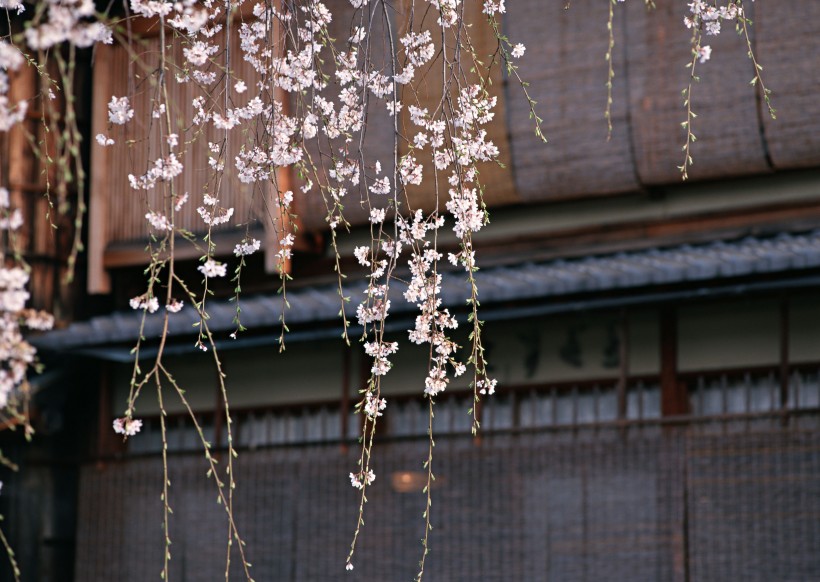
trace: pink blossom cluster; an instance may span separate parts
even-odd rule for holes
[[[150,297],[147,295],[142,295],[132,298],[129,302],[132,309],[146,311],[149,313],[155,313],[159,308],[159,300],[155,297]]]
[[[130,417],[125,417],[121,418],[118,418],[113,421],[113,428],[116,433],[125,436],[134,436],[141,430],[143,421],[139,419],[134,419]]]
[[[112,41],[112,33],[108,26],[99,21],[92,20],[95,15],[95,5],[93,0],[45,0],[47,15],[46,19],[33,26],[28,27],[25,32],[26,44],[32,49],[36,50],[40,49],[45,50],[66,42],[81,48],[89,47],[99,42],[109,45]]]
[[[386,399],[377,397],[374,393],[368,392],[366,396],[366,402],[364,408],[365,414],[372,419],[382,415],[382,411],[386,408]]]
[[[225,277],[227,272],[227,265],[212,259],[207,259],[204,264],[199,266],[197,269],[207,278]]]
[[[25,58],[19,49],[4,40],[0,39],[0,132],[10,131],[11,127],[24,120],[28,109],[28,102],[24,100],[11,104],[8,95],[10,89],[8,71],[17,71],[25,64]]]
[[[376,477],[375,473],[371,469],[366,471],[357,473],[350,473],[349,477],[351,481],[351,484],[354,488],[361,489],[372,484]]]
[[[26,288],[29,278],[28,270],[18,265],[13,266],[5,265],[0,268],[0,409],[7,407],[16,399],[18,389],[25,382],[27,373],[36,360],[36,349],[23,337],[22,328],[26,327],[33,330],[47,330],[52,328],[54,320],[52,316],[44,312],[26,308],[25,305],[30,296]],[[22,216],[18,208],[10,212],[9,193],[5,188],[0,188],[0,229],[9,230],[19,227],[22,223],[22,218],[13,221],[10,216]]]
[[[234,254],[239,257],[240,256],[245,256],[250,255],[254,253],[260,249],[261,245],[261,241],[253,238],[249,240],[244,240],[236,245],[234,250]]]
[[[155,187],[158,182],[167,182],[180,175],[183,170],[183,166],[174,153],[170,153],[167,157],[162,157],[155,160],[152,167],[142,176],[137,177],[132,174],[128,174],[129,183],[133,189],[149,190]]]
[[[721,31],[721,24],[725,21],[733,21],[744,16],[743,9],[740,2],[736,0],[730,0],[724,7],[698,0],[688,3],[690,14],[684,17],[684,24],[687,28],[701,30],[707,35],[718,35]],[[700,62],[704,63],[710,59],[712,50],[710,46],[698,44],[694,49]]]
[[[205,224],[209,226],[215,226],[229,222],[234,212],[234,208],[223,208],[219,206],[219,200],[209,194],[205,194],[203,198],[204,200],[204,205],[197,208],[197,212],[200,216]]]

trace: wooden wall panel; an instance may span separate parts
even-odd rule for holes
[[[73,295],[73,287],[63,284],[67,272],[66,257],[71,247],[74,230],[73,213],[76,208],[76,193],[71,185],[63,189],[56,179],[60,170],[55,135],[60,130],[64,107],[63,94],[48,103],[45,111],[40,96],[42,82],[33,66],[25,66],[9,75],[10,85],[9,96],[12,103],[27,101],[29,105],[27,114],[23,122],[0,134],[0,186],[8,188],[11,207],[22,211],[23,223],[13,236],[3,235],[3,249],[8,257],[19,254],[30,269],[28,289],[31,296],[26,306],[50,311],[60,322],[70,318]],[[48,155],[35,153],[33,144]],[[47,66],[53,70],[55,63],[49,62]]]

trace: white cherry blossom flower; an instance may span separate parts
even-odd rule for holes
[[[123,125],[132,119],[135,113],[133,109],[131,109],[128,97],[120,97],[112,96],[108,105],[109,115],[109,121],[114,124]]]
[[[125,436],[135,436],[141,429],[143,424],[143,420],[126,417],[124,418],[118,418],[113,421],[113,428],[115,433],[124,435]]]
[[[251,241],[244,240],[236,245],[234,250],[234,254],[239,257],[240,256],[245,256],[250,255],[260,249],[261,245],[261,241],[257,239],[253,238],[249,240]]]
[[[226,275],[227,265],[224,264],[213,259],[208,259],[205,263],[197,268],[206,278],[225,277]]]

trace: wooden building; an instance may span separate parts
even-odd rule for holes
[[[477,275],[492,375],[499,380],[498,393],[481,405],[481,438],[470,437],[470,389],[454,382],[437,402],[432,552],[428,564],[430,580],[632,580],[694,582],[717,580],[811,580],[820,578],[820,240],[820,100],[816,95],[820,63],[820,5],[788,10],[771,2],[749,3],[755,46],[774,94],[779,119],[773,121],[748,83],[753,73],[744,43],[729,32],[713,39],[713,59],[704,67],[693,98],[698,134],[689,181],[680,183],[682,99],[689,45],[681,6],[663,1],[650,13],[640,1],[617,6],[612,139],[606,140],[606,2],[543,3],[521,0],[509,5],[505,25],[529,49],[519,68],[540,108],[549,145],[539,145],[514,83],[497,82],[502,109],[492,130],[498,147],[509,154],[509,171],[493,173],[486,193],[493,223],[475,239],[481,268]],[[54,569],[74,573],[65,580],[141,580],[162,565],[159,410],[146,399],[138,407],[144,430],[124,445],[109,430],[124,406],[141,315],[127,310],[128,298],[143,292],[144,203],[126,194],[125,178],[107,171],[126,162],[110,150],[93,150],[86,294],[74,299],[84,316],[36,340],[42,354],[60,379],[38,394],[42,440],[22,455],[25,471],[3,489],[8,518],[40,516],[12,531],[32,580],[56,580]],[[252,263],[241,310],[250,331],[231,341],[235,308],[225,294],[208,308],[229,380],[238,461],[236,510],[257,580],[321,580],[341,577],[357,503],[346,476],[354,468],[360,422],[351,410],[370,366],[360,350],[343,346],[323,213],[311,199],[300,199],[304,236],[292,265],[287,354],[278,354],[279,317],[278,277],[270,273],[275,237]],[[427,445],[422,352],[404,346],[384,384],[388,405],[374,450],[376,473],[352,579],[409,579],[415,574],[423,525],[419,477]],[[215,506],[192,423],[180,405],[168,400],[174,537],[172,571],[175,580],[209,580],[224,569],[224,513]],[[213,443],[225,447],[224,414],[210,357],[193,348],[194,313],[185,309],[170,319],[169,362]],[[127,54],[106,48],[95,62],[90,130],[101,123],[102,102],[126,82]],[[343,244],[348,255],[366,236],[366,214],[352,207],[353,234]],[[455,275],[445,280],[442,298],[457,311],[466,289]],[[147,319],[142,357],[151,357],[161,326],[159,315]],[[415,310],[397,298],[391,315],[397,339]],[[249,194],[236,181],[227,202],[252,214]],[[230,244],[245,232],[226,227],[217,235]],[[351,277],[346,293],[355,296],[364,286]],[[180,256],[183,269],[194,270],[196,256]],[[422,191],[418,200],[430,210],[434,197]],[[192,208],[185,228],[198,229]],[[371,140],[384,130],[374,118]]]

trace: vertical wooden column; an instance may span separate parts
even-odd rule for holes
[[[294,200],[288,210],[283,210],[280,205],[280,195],[295,189],[295,183],[292,167],[276,168],[274,178],[266,186],[265,206],[260,214],[264,232],[264,262],[265,272],[269,274],[278,273],[280,269],[287,274],[291,271],[291,259],[281,260],[278,254],[282,246],[281,241],[288,234],[294,235],[295,239],[294,249],[305,249],[304,236],[299,216],[298,201]],[[285,53],[284,38],[285,32],[275,19],[271,29],[271,49],[281,54]],[[279,88],[273,90],[275,100],[282,103],[282,115],[292,115],[292,110],[290,97],[287,92]]]
[[[685,449],[685,441],[679,427],[672,425],[665,425],[662,430],[663,437],[658,460],[661,482],[665,484],[667,496],[681,504],[679,508],[672,509],[673,513],[670,517],[674,523],[667,547],[671,561],[673,582],[687,582],[689,578],[688,506]],[[678,341],[677,308],[671,305],[660,309],[660,362],[661,412],[663,417],[667,417],[687,414],[689,410],[688,396],[685,383],[680,381],[678,375]],[[666,502],[659,506],[659,511],[670,511]]]
[[[28,140],[27,132],[38,133],[39,129],[36,123],[42,123],[37,117],[35,97],[37,82],[37,74],[33,66],[25,66],[9,75],[10,86],[8,95],[11,105],[26,101],[30,106],[25,120],[17,126],[13,126],[7,134],[8,144],[8,157],[7,178],[11,207],[20,209],[24,214],[25,223],[16,233],[18,250],[25,253],[31,245],[32,231],[35,217],[31,215],[33,210],[29,202],[39,192],[39,166]],[[47,140],[49,136],[44,136],[42,140]],[[42,147],[48,149],[48,145]]]
[[[789,335],[790,331],[789,320],[789,302],[787,298],[782,298],[780,304],[780,364],[779,368],[780,384],[780,408],[784,413],[788,410],[789,388],[790,365],[789,358]]]
[[[98,396],[98,410],[97,415],[98,423],[97,446],[96,455],[99,463],[111,456],[126,451],[123,439],[114,432],[112,425],[114,416],[112,396],[113,388],[110,362],[103,361],[99,363],[98,382],[99,389]]]
[[[689,412],[687,393],[685,384],[678,381],[678,356],[677,325],[677,312],[674,306],[663,307],[660,316],[660,358],[661,408],[662,416],[673,416],[685,414]]]
[[[629,371],[629,325],[628,316],[626,310],[622,309],[620,314],[619,331],[619,375],[617,389],[617,418],[619,421],[626,420],[627,416],[627,394]]]
[[[351,365],[352,352],[349,346],[342,344],[343,356],[342,376],[340,406],[340,440],[343,450],[346,450],[347,446],[346,442],[348,433],[348,423],[350,407],[350,378],[352,366]]]
[[[213,446],[216,451],[220,450],[221,439],[223,430],[223,426],[228,420],[225,416],[226,412],[224,399],[220,384],[219,369],[215,370],[216,387],[216,398],[213,415],[214,421],[214,427]],[[224,359],[222,362],[222,369],[224,374]]]
[[[302,249],[306,246],[302,243],[303,236],[298,219],[294,218],[297,212],[297,201],[295,200],[287,211],[281,208],[280,201],[280,195],[294,188],[291,168],[278,168],[275,172],[275,179],[266,185],[266,203],[260,214],[264,232],[264,264],[265,272],[269,274],[278,274],[281,268],[283,273],[291,273],[291,259],[281,260],[278,253],[282,247],[281,241],[287,234],[292,234],[297,238],[293,249]],[[283,113],[287,114],[289,110],[287,96],[283,96]]]
[[[104,267],[104,253],[108,242],[109,226],[108,227],[111,182],[109,174],[108,148],[99,146],[96,142],[91,142],[91,164],[88,217],[88,255],[87,289],[89,294],[110,293],[111,289],[110,278]],[[111,78],[115,73],[113,69],[113,48],[98,43],[95,52],[92,98],[92,135],[108,133],[107,104],[111,91]]]

